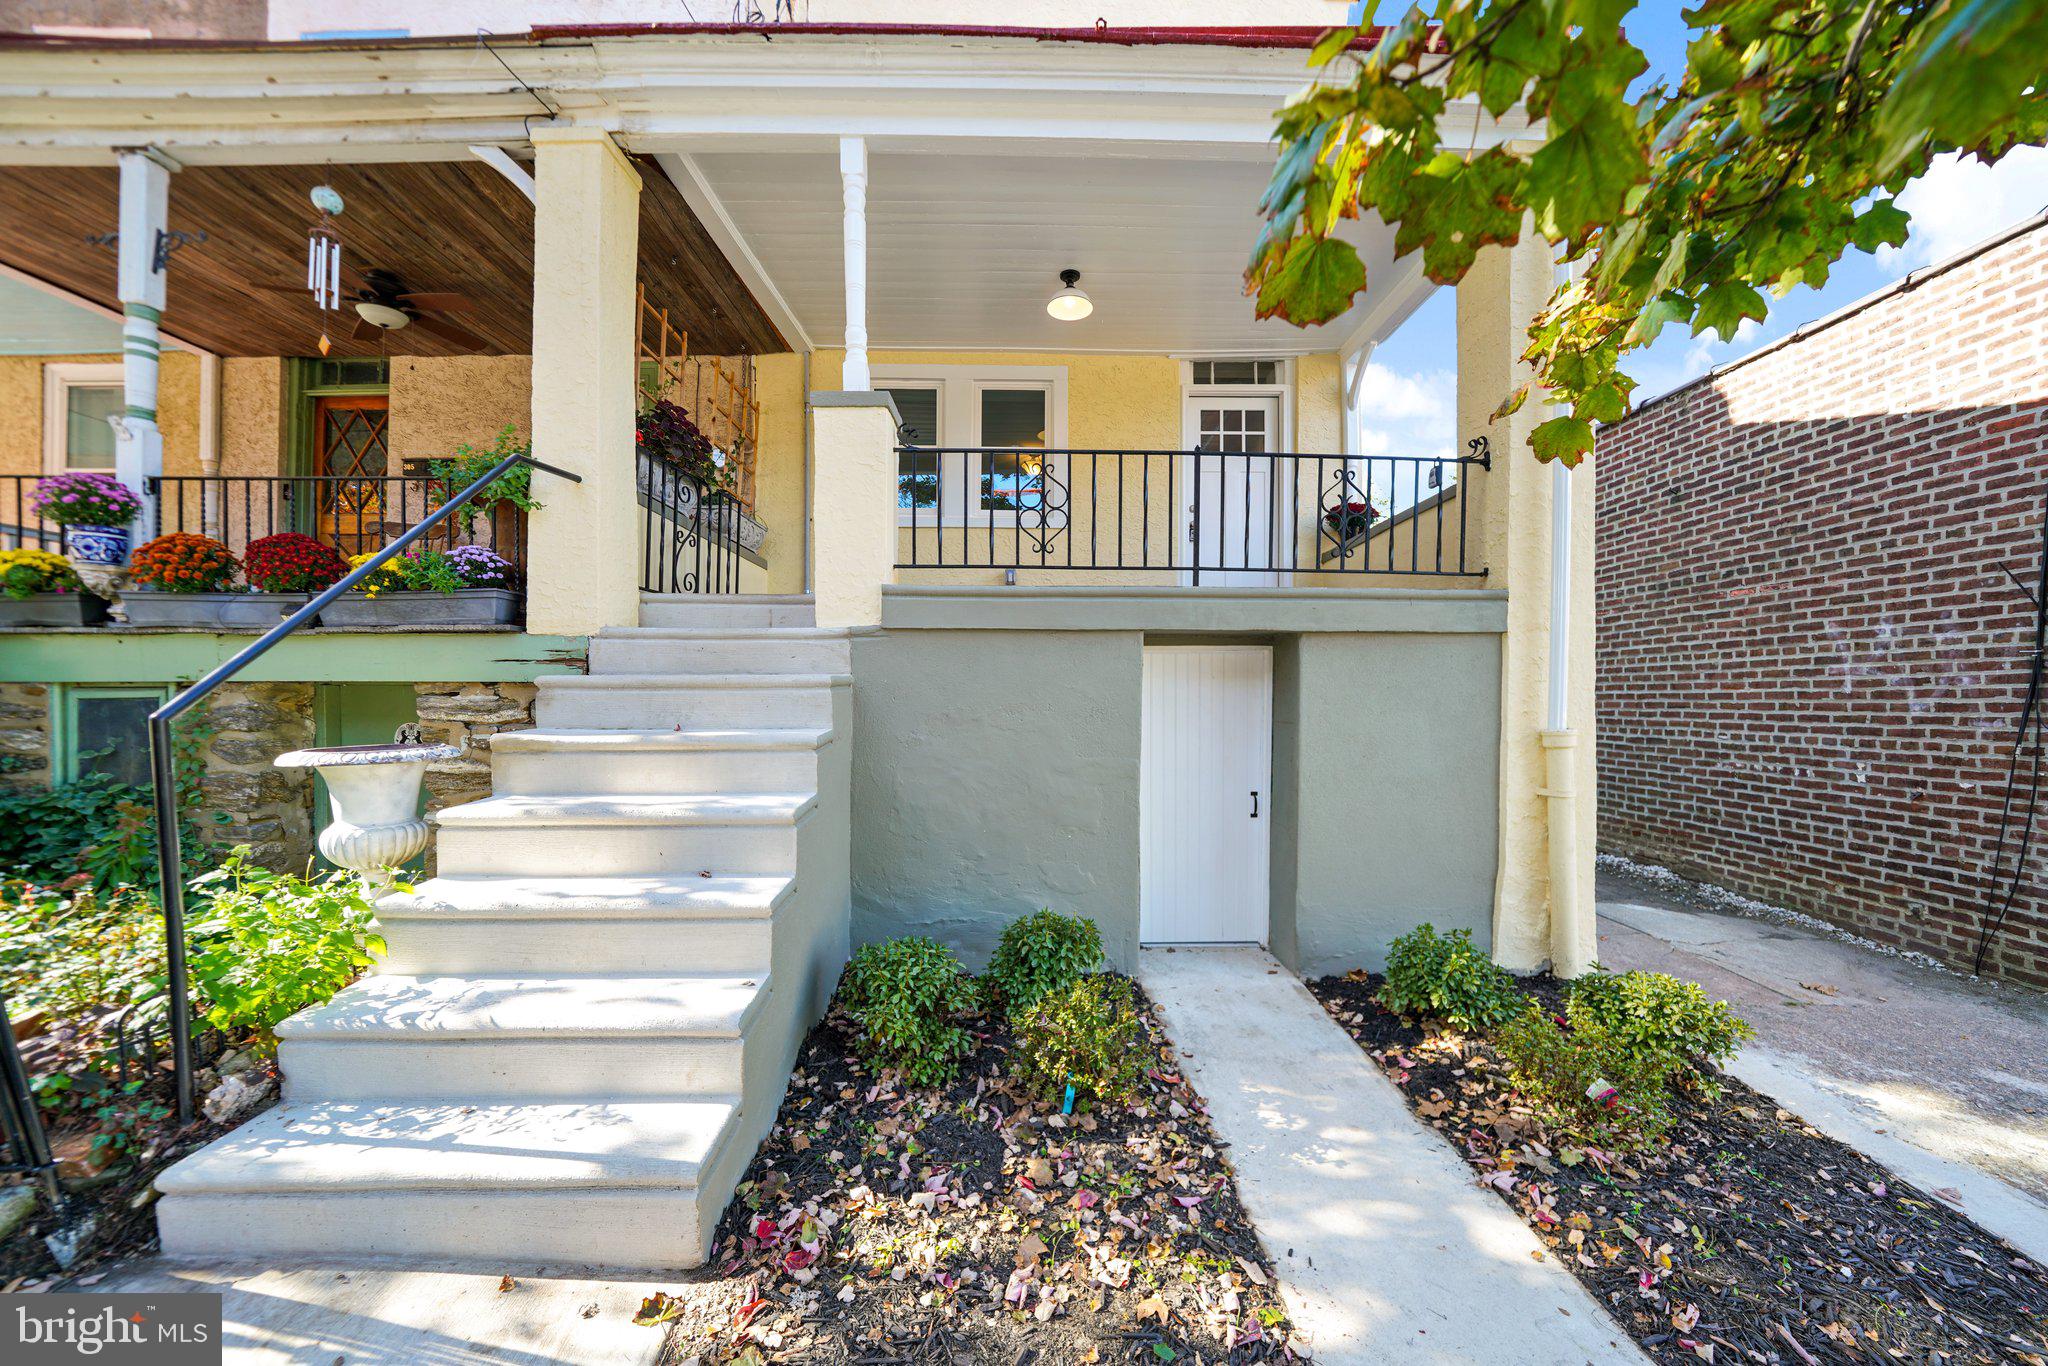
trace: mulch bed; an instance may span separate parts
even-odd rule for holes
[[[1441,1132],[1652,1358],[1660,1362],[1869,1363],[2048,1363],[2048,1274],[1966,1218],[1732,1078],[1717,1102],[1683,1098],[1668,1148],[1636,1155],[1604,1153],[1550,1132],[1510,1088],[1497,1055],[1479,1038],[1427,1031],[1377,1005],[1378,977],[1353,976],[1310,983],[1320,1001],[1402,1091],[1415,1115]],[[1553,1009],[1563,996],[1554,978],[1524,983]]]
[[[1011,1075],[1011,1034],[994,1018],[981,1022],[976,1049],[944,1089],[917,1089],[870,1070],[854,1056],[847,1022],[837,1008],[809,1035],[777,1121],[722,1222],[712,1260],[670,1296],[650,1301],[642,1319],[670,1315],[669,1362],[939,1363],[1256,1362],[1288,1359],[1287,1326],[1270,1266],[1242,1209],[1227,1159],[1141,992],[1150,1065],[1133,1103],[1069,1117],[1033,1098]]]

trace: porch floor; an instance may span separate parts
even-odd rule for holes
[[[1408,1111],[1401,1097],[1290,972],[1260,949],[1144,950],[1138,976],[1157,1002],[1196,1091],[1207,1097],[1213,1126],[1230,1145],[1242,1199],[1280,1273],[1291,1320],[1309,1336],[1318,1363],[1640,1363],[1644,1359],[1570,1274],[1553,1261],[1514,1212],[1475,1182],[1469,1169]]]

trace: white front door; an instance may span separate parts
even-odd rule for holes
[[[1147,646],[1143,654],[1141,770],[1141,942],[1158,944],[1264,943],[1268,941],[1272,659],[1270,646],[1222,646]]]
[[[1282,582],[1277,569],[1292,562],[1274,513],[1276,463],[1269,454],[1280,449],[1280,399],[1275,396],[1228,396],[1194,395],[1185,400],[1184,439],[1191,451],[1184,486],[1190,491],[1183,511],[1184,537],[1195,569],[1186,577],[1205,586],[1272,586]]]

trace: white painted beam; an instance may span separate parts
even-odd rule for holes
[[[467,150],[497,171],[532,203],[536,202],[535,182],[531,173],[513,158],[503,147],[485,144],[473,144]]]
[[[658,153],[654,158],[776,327],[795,350],[808,352],[815,348],[810,335],[752,249],[743,233],[692,158],[684,153]]]
[[[157,412],[161,345],[159,327],[167,295],[168,252],[164,249],[170,177],[179,164],[153,147],[123,148],[119,156],[117,290],[123,314],[124,411],[116,421],[116,475],[144,504],[134,524],[137,535],[152,523],[149,482],[162,474],[162,441]]]

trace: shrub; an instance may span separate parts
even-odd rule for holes
[[[1092,921],[1044,910],[1013,921],[1005,927],[985,976],[1012,1017],[1050,992],[1067,987],[1102,965],[1103,952],[1098,928]]]
[[[0,988],[17,1020],[41,1008],[59,1020],[85,1022],[151,994],[164,969],[166,948],[161,914],[152,898],[126,887],[104,895],[88,885],[47,886],[24,880],[0,882]]]
[[[338,581],[348,570],[349,566],[338,550],[302,533],[284,531],[248,543],[243,556],[245,574],[249,583],[262,591],[277,593],[319,592]]]
[[[145,786],[122,786],[103,774],[90,774],[75,781],[50,787],[19,785],[0,786],[0,872],[42,883],[59,883],[83,871],[103,893],[122,885],[154,885],[156,878],[157,856],[152,792]],[[179,800],[181,849],[188,872],[209,860],[211,849],[199,822],[204,806],[205,749],[216,732],[210,724],[187,725],[173,732],[173,760]],[[212,814],[216,825],[232,821],[225,812]]]
[[[61,593],[81,591],[83,586],[74,568],[61,556],[33,548],[0,550],[0,592],[11,599],[22,600],[40,593],[53,592]]]
[[[135,581],[161,591],[177,593],[220,592],[230,586],[240,564],[223,543],[202,535],[178,532],[159,536],[136,549],[131,557],[130,569]]]
[[[1049,990],[1015,1017],[1019,1062],[1025,1080],[1045,1101],[1060,1102],[1070,1084],[1079,1100],[1113,1102],[1125,1101],[1134,1093],[1144,1062],[1143,1036],[1133,1002],[1130,982],[1118,976],[1085,977]]]
[[[531,455],[531,441],[521,437],[515,424],[506,424],[497,434],[491,446],[482,448],[466,443],[457,445],[450,459],[432,461],[428,470],[434,479],[447,481],[442,498],[452,498],[512,454]],[[508,504],[527,512],[542,506],[531,496],[532,466],[519,462],[500,475],[454,514],[454,519],[462,523],[466,533],[473,529],[477,514],[498,504]]]
[[[948,1081],[959,1059],[972,1049],[972,1037],[958,1022],[959,1016],[976,1008],[979,996],[974,983],[949,949],[926,937],[908,937],[860,948],[848,966],[842,982],[841,999],[858,1027],[857,1047],[872,1066],[897,1068],[914,1084],[932,1086]]]
[[[1570,1029],[1533,1003],[1498,1031],[1493,1040],[1518,1089],[1541,1108],[1554,1125],[1585,1140],[1608,1147],[1635,1148],[1659,1142],[1671,1128],[1670,1084],[1679,1065],[1670,1053],[1639,1049],[1596,1023]]]
[[[99,473],[66,473],[39,478],[32,502],[37,512],[46,520],[63,526],[126,526],[141,510],[140,498],[113,476]]]
[[[1667,1054],[1677,1066],[1678,1078],[1711,1097],[1721,1090],[1711,1066],[1727,1061],[1756,1031],[1725,1002],[1710,1001],[1701,986],[1661,973],[1632,971],[1614,975],[1596,966],[1593,972],[1574,981],[1568,994],[1567,1017],[1576,1031],[1597,1028],[1636,1051]]]
[[[1440,1019],[1462,1031],[1484,1031],[1511,1020],[1521,1012],[1526,999],[1512,977],[1472,944],[1470,930],[1460,929],[1441,936],[1427,922],[1392,942],[1386,974],[1378,998],[1383,1007],[1400,1014]]]
[[[253,1034],[268,1045],[276,1024],[300,1010],[328,1001],[385,950],[384,940],[373,931],[373,910],[358,876],[339,871],[314,879],[275,873],[249,860],[247,847],[233,849],[221,867],[192,881],[192,892],[205,903],[190,928],[192,980],[207,1005],[206,1018],[216,1029],[238,1038]]]

